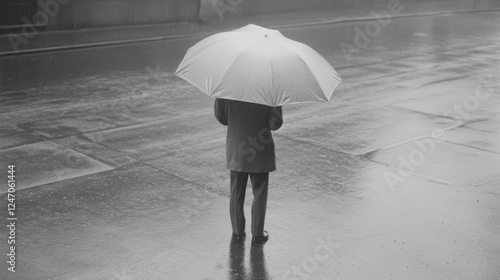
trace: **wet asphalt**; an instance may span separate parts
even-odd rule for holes
[[[284,125],[275,135],[278,171],[271,173],[266,227],[271,237],[265,247],[252,246],[250,242],[232,243],[228,209],[229,171],[225,170],[225,129],[213,118],[213,100],[173,74],[188,47],[203,38],[198,35],[181,39],[0,58],[0,169],[7,182],[8,165],[16,165],[16,274],[7,271],[7,226],[1,227],[1,279],[79,279],[389,279],[500,279],[500,13],[484,12],[393,19],[383,25],[373,21],[285,28],[282,34],[312,46],[337,69],[343,80],[329,103],[305,104],[284,106]],[[7,225],[7,183],[0,190],[2,218]],[[252,194],[249,189],[245,211],[249,217]]]

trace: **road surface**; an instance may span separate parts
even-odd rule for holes
[[[7,238],[1,240],[1,279],[289,279],[500,279],[500,88],[500,13],[484,12],[393,19],[385,23],[374,21],[286,28],[281,31],[285,36],[306,43],[323,55],[344,79],[329,103],[284,106],[284,127],[275,133],[278,171],[271,173],[266,227],[271,239],[264,247],[251,246],[249,238],[243,245],[230,244],[231,229],[228,211],[229,173],[225,168],[225,129],[213,118],[213,100],[173,74],[188,47],[203,38],[198,35],[182,39],[0,58],[1,88],[0,101],[0,164],[6,182],[9,165],[16,165],[16,274],[7,271]],[[7,184],[1,188],[1,214],[7,224]],[[246,212],[248,217],[252,194],[248,190]],[[8,237],[11,231],[3,225],[0,235]]]

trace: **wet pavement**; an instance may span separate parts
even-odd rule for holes
[[[285,125],[275,133],[278,171],[271,173],[266,227],[271,239],[264,247],[251,246],[249,237],[244,244],[232,244],[228,209],[229,173],[225,168],[225,130],[213,117],[213,100],[172,74],[187,48],[201,38],[197,35],[175,40],[0,58],[1,87],[0,104],[0,162],[7,179],[7,165],[16,164],[17,260],[15,274],[8,272],[5,260],[0,266],[2,279],[393,279],[500,279],[500,72],[500,13],[488,12],[394,19],[374,36],[370,36],[366,48],[355,47],[356,28],[364,29],[369,22],[290,27],[281,31],[284,35],[310,45],[328,59],[344,79],[329,103],[284,106]],[[7,186],[1,188],[1,215],[7,220]],[[245,209],[248,217],[252,196],[249,192]],[[0,247],[5,258],[8,243],[4,239]],[[6,227],[2,227],[1,236],[9,236]]]

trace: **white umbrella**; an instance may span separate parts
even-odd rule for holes
[[[334,90],[340,82],[341,78],[331,65],[319,54],[307,45],[294,41],[283,36],[279,31],[265,28],[251,24],[242,28],[229,32],[218,33],[199,42],[189,49],[177,70],[176,74],[212,97],[237,100],[273,106],[279,106],[290,103],[322,101],[326,102],[330,100]]]

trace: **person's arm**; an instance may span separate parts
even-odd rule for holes
[[[214,105],[214,113],[217,120],[223,125],[228,125],[227,117],[226,112],[226,103],[224,99],[216,98]]]
[[[277,130],[282,126],[283,122],[283,117],[282,108],[280,105],[279,107],[275,107],[271,110],[271,114],[269,122],[269,128],[272,130]]]

